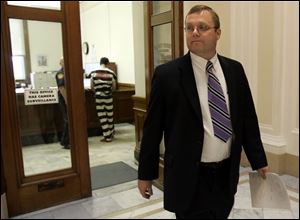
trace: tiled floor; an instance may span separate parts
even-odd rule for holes
[[[163,209],[163,192],[154,186],[154,196],[149,200],[143,199],[140,195],[137,188],[136,181],[137,180],[93,191],[93,196],[89,198],[83,199],[42,210],[15,217],[17,219],[80,219],[117,219],[121,218],[156,219],[174,219],[175,215]],[[299,179],[297,178],[285,175],[281,176],[282,179],[286,184],[291,203],[291,210],[267,209],[252,208],[251,205],[249,183],[248,172],[251,168],[240,168],[240,179],[233,209],[229,217],[232,219],[251,219],[255,218],[266,219],[272,219],[276,218],[287,219],[299,219]],[[120,161],[124,161],[132,167],[137,168],[134,159],[133,154],[135,142],[134,133],[134,126],[126,124],[121,124],[116,127],[116,139],[110,143],[103,143],[99,141],[101,137],[95,137],[89,138],[89,144],[90,162],[91,166]]]

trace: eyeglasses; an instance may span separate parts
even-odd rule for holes
[[[188,33],[190,33],[194,32],[195,29],[195,27],[198,33],[203,33],[211,29],[216,29],[216,27],[211,27],[205,24],[201,24],[197,26],[189,26],[185,27],[185,31]]]

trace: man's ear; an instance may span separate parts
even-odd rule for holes
[[[221,29],[217,29],[216,31],[218,38],[219,41],[221,34]]]

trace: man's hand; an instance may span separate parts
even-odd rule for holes
[[[138,180],[138,187],[141,194],[144,198],[148,199],[153,195],[152,186],[152,181],[150,180]]]
[[[263,179],[266,179],[266,173],[267,173],[269,168],[268,167],[268,166],[265,167],[257,169],[257,171],[261,176]]]

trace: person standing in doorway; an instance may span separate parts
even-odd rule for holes
[[[100,141],[107,142],[111,142],[114,136],[115,130],[114,132],[113,113],[113,96],[112,92],[116,87],[116,82],[117,78],[115,74],[111,69],[107,68],[107,66],[109,63],[109,59],[103,56],[100,60],[100,69],[92,72],[91,75],[92,88],[95,92],[95,98],[97,114],[101,125],[103,135],[103,139]]]
[[[234,204],[234,196],[237,190],[242,146],[253,169],[258,171],[264,179],[268,168],[266,156],[261,139],[256,112],[248,82],[242,64],[237,61],[222,56],[217,53],[216,47],[221,35],[220,22],[217,13],[210,7],[203,5],[196,5],[190,9],[185,19],[185,26],[186,40],[189,52],[182,57],[157,67],[153,76],[151,93],[140,148],[138,171],[138,187],[141,194],[144,198],[150,198],[152,194],[152,180],[159,178],[159,147],[163,135],[165,144],[164,165],[164,208],[175,213],[177,218],[204,218],[211,219],[228,217]]]
[[[69,136],[69,132],[67,108],[67,95],[65,85],[64,63],[64,61],[63,56],[60,60],[60,64],[61,66],[60,70],[57,71],[56,76],[56,80],[58,88],[58,92],[59,104],[62,114],[63,118],[63,129],[60,141],[60,143],[63,147],[65,149],[70,149]]]

